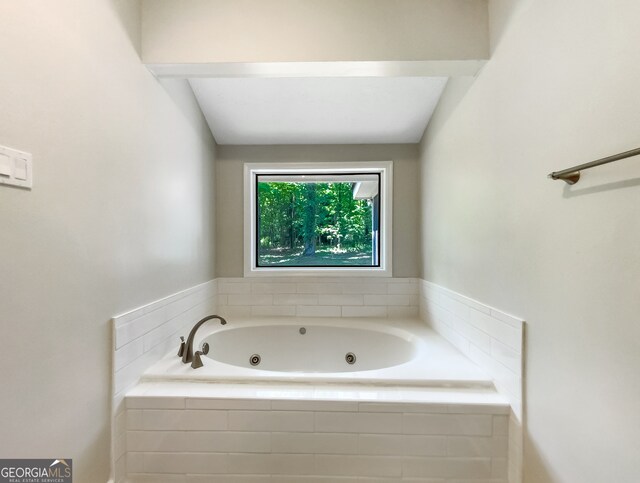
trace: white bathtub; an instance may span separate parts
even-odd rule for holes
[[[435,387],[493,387],[490,377],[419,320],[392,320],[368,321],[356,319],[296,318],[277,318],[243,319],[229,318],[227,326],[221,326],[214,320],[201,327],[196,336],[194,350],[199,350],[205,342],[209,344],[209,354],[202,358],[204,366],[193,370],[189,364],[183,364],[177,354],[178,340],[174,351],[148,369],[143,376],[142,381],[187,381],[261,383],[271,382],[322,383],[351,383]],[[254,367],[249,360],[256,355],[260,356],[260,363]],[[354,364],[347,363],[347,354],[354,354]]]

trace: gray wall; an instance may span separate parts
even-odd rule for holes
[[[2,390],[0,398],[0,455],[4,458],[73,457],[76,483],[104,483],[108,480],[109,462],[111,334],[110,317],[214,277],[213,255],[214,215],[213,182],[215,145],[187,84],[179,80],[160,84],[141,63],[134,45],[139,41],[139,6],[136,2],[93,0],[38,1],[0,2],[0,18],[6,19],[0,31],[0,106],[0,144],[34,153],[34,189],[30,191],[0,186],[0,303]]]
[[[584,172],[582,181],[573,187],[545,178],[549,172],[637,147],[640,124],[640,29],[640,3],[631,0],[612,2],[592,0],[559,2],[542,1],[492,2],[494,55],[477,78],[452,80],[424,138],[421,163],[423,273],[426,279],[527,320],[525,482],[530,483],[637,483],[640,473],[638,445],[640,386],[640,323],[640,160],[631,159]]]
[[[243,166],[245,162],[377,161],[394,160],[393,252],[393,276],[398,277],[416,277],[419,273],[418,236],[418,145],[303,145],[295,146],[219,146],[216,164],[216,222],[217,226],[216,273],[218,277],[243,277],[243,222],[244,218],[243,203]]]

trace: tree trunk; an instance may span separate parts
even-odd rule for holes
[[[303,256],[315,256],[316,246],[316,227],[317,195],[317,185],[314,183],[307,183],[305,186],[306,204],[305,208],[304,235],[305,247],[303,252]]]

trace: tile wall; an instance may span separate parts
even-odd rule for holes
[[[520,482],[522,451],[522,381],[523,321],[427,281],[410,278],[395,279],[366,277],[359,278],[273,277],[265,278],[221,278],[187,290],[114,318],[114,398],[113,451],[116,481],[121,481],[127,471],[139,481],[220,482],[331,481],[385,483],[405,481],[437,483],[452,482],[497,483]],[[282,402],[263,400],[201,403],[196,399],[182,399],[176,407],[137,406],[134,399],[126,412],[123,403],[124,394],[135,385],[143,371],[177,345],[178,337],[185,334],[195,321],[213,311],[227,317],[266,316],[370,317],[385,318],[420,316],[440,334],[491,374],[499,391],[507,396],[513,408],[510,418],[505,413],[465,415],[441,414],[434,405],[376,406],[376,410],[355,403],[313,408],[294,404],[286,411]],[[211,474],[205,477],[181,471],[194,466]]]
[[[219,399],[172,397],[157,398],[127,397],[127,473],[131,482],[220,483],[274,482],[417,483],[507,483],[508,405],[415,404],[348,401],[312,401],[249,399]]]
[[[115,481],[119,481],[124,474],[126,446],[125,441],[125,427],[124,394],[136,384],[144,371],[174,347],[177,351],[180,336],[190,329],[194,322],[215,310],[217,289],[217,281],[211,281],[193,287],[116,317],[112,319],[113,334],[112,431],[112,462]]]
[[[261,277],[257,278],[218,278],[218,310],[222,315],[243,317],[251,316],[360,317],[393,318],[398,317],[417,317],[419,312],[418,280],[414,278],[348,277],[333,278],[324,277]]]
[[[492,378],[497,389],[509,399],[513,413],[510,423],[509,466],[509,482],[521,482],[522,465],[523,379],[524,321],[518,318],[427,281],[420,280],[420,315],[436,331],[487,372]]]

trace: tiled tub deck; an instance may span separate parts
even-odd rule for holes
[[[402,482],[443,483],[507,483],[508,434],[510,406],[502,396],[491,390],[335,386],[214,384],[181,382],[177,383],[142,383],[126,396],[126,411],[116,424],[126,435],[126,468],[121,468],[130,482],[183,483],[343,482],[396,483]]]

